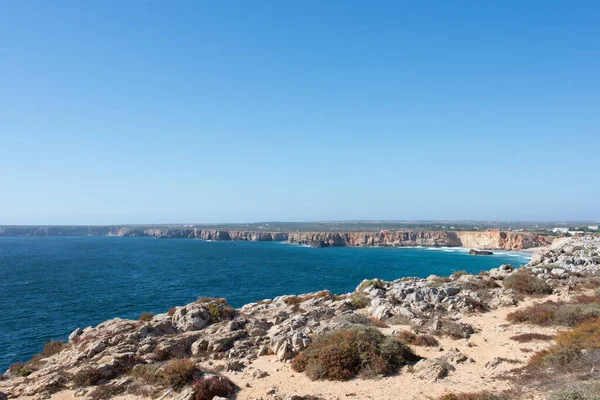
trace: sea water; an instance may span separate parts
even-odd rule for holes
[[[77,327],[84,328],[114,317],[137,319],[142,312],[162,313],[174,306],[190,303],[200,296],[225,297],[235,308],[251,302],[286,294],[297,294],[327,289],[337,294],[351,292],[363,279],[376,278],[392,280],[408,276],[449,275],[457,269],[475,273],[507,263],[520,266],[528,261],[527,253],[498,252],[491,256],[470,256],[467,249],[451,248],[312,248],[277,242],[208,242],[190,239],[167,239],[108,237],[23,237],[19,238],[0,238],[0,371],[4,371],[11,363],[29,360],[33,354],[41,351],[44,343],[51,340],[64,340]]]

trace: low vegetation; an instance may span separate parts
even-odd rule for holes
[[[548,341],[553,339],[554,337],[550,335],[541,334],[537,333],[528,333],[524,334],[521,334],[510,337],[510,339],[516,341],[520,343],[525,343],[535,341]]]
[[[123,393],[124,393],[126,388],[123,386],[110,385],[107,384],[96,387],[89,395],[89,400],[103,400],[110,399]]]
[[[481,392],[471,393],[450,393],[442,395],[438,400],[508,400],[509,398],[506,394],[496,393],[485,391]]]
[[[208,309],[214,323],[223,320],[227,320],[232,319],[235,315],[235,311],[224,298],[203,297],[199,297],[195,302],[205,305]]]
[[[190,359],[185,358],[181,359],[173,359],[166,362],[159,372],[159,376],[165,383],[173,388],[173,389],[178,390],[193,380],[194,376],[199,370],[195,362]]]
[[[75,387],[85,387],[89,386],[96,385],[103,381],[104,379],[102,375],[98,369],[90,367],[85,367],[74,374],[72,378]]]
[[[404,330],[397,333],[396,336],[398,339],[408,344],[418,346],[433,347],[439,345],[439,342],[434,336],[422,334],[416,334],[408,330]]]
[[[586,321],[592,320],[600,316],[600,297],[596,296],[581,296],[569,302],[563,302],[547,301],[543,303],[535,304],[526,308],[507,314],[507,320],[516,323],[526,323],[545,326],[562,326],[573,327]]]
[[[384,282],[379,279],[373,279],[369,280],[366,280],[361,283],[357,289],[357,292],[363,291],[369,288],[374,288],[376,289],[383,288],[383,283]]]
[[[194,380],[192,399],[195,400],[212,400],[215,396],[228,398],[236,391],[236,386],[227,378],[219,376],[212,376],[210,377],[202,378]]]
[[[504,279],[504,288],[508,289],[512,289],[521,294],[535,295],[550,294],[552,293],[552,287],[544,280],[534,275],[529,270],[524,270],[522,271],[518,271],[511,274]]]
[[[360,309],[365,308],[370,305],[371,301],[368,297],[363,294],[359,292],[356,292],[351,295],[350,301],[350,305],[355,309]]]
[[[141,314],[138,321],[147,322],[151,321],[154,317],[154,313],[149,312],[145,312]]]
[[[310,294],[298,296],[289,296],[284,299],[284,303],[291,306],[298,306],[302,303],[309,300],[316,299],[321,299],[333,300],[338,299],[341,297],[332,295],[330,291],[324,290],[325,291],[318,292],[314,294]]]
[[[376,329],[371,327],[356,326],[351,328],[337,330],[317,337],[312,344],[293,359],[291,366],[296,372],[305,372],[308,377],[313,380],[321,379],[342,381],[350,379],[358,375],[364,378],[386,375],[395,371],[401,366],[418,358],[406,344],[394,337],[386,337]]]
[[[12,364],[9,368],[9,374],[18,376],[25,377],[29,375],[33,372],[33,370],[25,364],[20,362],[19,362]]]

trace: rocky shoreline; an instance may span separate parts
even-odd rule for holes
[[[99,399],[98,391],[110,392],[118,398],[139,399],[154,398],[199,399],[197,383],[226,376],[234,380],[241,374],[254,382],[269,375],[256,366],[264,357],[285,366],[326,333],[371,326],[398,340],[411,338],[401,331],[385,328],[390,326],[407,327],[420,335],[426,334],[440,339],[427,339],[434,343],[438,340],[469,340],[478,330],[467,321],[470,317],[517,305],[527,299],[527,294],[510,282],[525,273],[543,284],[543,290],[556,296],[567,296],[578,284],[600,272],[600,237],[588,237],[558,241],[550,247],[537,252],[527,266],[517,269],[507,265],[476,275],[458,272],[449,277],[431,276],[425,279],[408,277],[389,282],[375,279],[363,281],[352,294],[334,295],[326,291],[279,297],[245,305],[239,309],[230,308],[225,299],[199,298],[196,302],[173,308],[168,313],[156,315],[144,314],[137,320],[112,319],[97,326],[74,330],[67,343],[55,343],[28,363],[14,365],[0,380],[1,399],[29,396],[36,398],[57,398],[55,394],[66,391],[82,398]],[[439,357],[423,359],[409,367],[416,377],[426,382],[438,382],[465,363],[475,362],[454,348],[440,349]],[[194,369],[179,386],[167,379],[173,364],[186,359]],[[284,400],[319,399],[332,397],[303,396],[268,388],[259,398]],[[246,387],[239,387],[225,398],[249,399],[256,395],[249,380]],[[492,359],[490,363],[500,364],[505,361]]]
[[[275,232],[182,228],[143,228],[121,227],[85,227],[0,227],[0,237],[41,236],[109,236],[132,237],[151,237],[161,239],[172,239],[183,238],[216,241],[285,241],[289,243],[317,247],[414,247],[419,246],[442,247],[464,247],[491,250],[518,250],[545,246],[551,244],[551,238],[539,235],[523,233],[501,232],[434,231],[393,231],[371,232]]]

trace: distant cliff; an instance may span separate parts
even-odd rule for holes
[[[106,236],[170,238],[185,238],[220,241],[288,241],[289,243],[307,245],[315,247],[336,247],[340,246],[361,247],[377,246],[384,247],[438,246],[515,250],[549,245],[552,241],[546,237],[523,233],[499,232],[427,231],[341,232],[265,232],[234,230],[202,229],[183,227],[163,227],[153,228],[106,226],[57,226],[55,227],[0,227],[0,237],[29,236]]]
[[[235,240],[258,241],[284,241],[288,239],[288,234],[280,232],[261,232],[186,228],[144,228],[122,227],[97,227],[76,226],[72,227],[0,227],[0,237],[43,236],[110,236],[133,237],[151,237],[163,239],[172,238],[186,238],[221,241]]]
[[[369,232],[359,233],[355,232],[343,233],[321,232],[306,232],[290,233],[288,239],[289,243],[302,244],[317,247],[350,246],[355,247],[366,247],[370,246],[393,247],[428,246],[466,247],[482,249],[500,249],[511,250],[524,249],[549,245],[551,241],[543,236],[521,233],[499,232],[466,232],[444,231],[386,231],[382,232]]]

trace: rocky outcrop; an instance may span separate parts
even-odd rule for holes
[[[491,251],[487,250],[483,250],[471,249],[469,252],[470,255],[492,255],[495,254]]]
[[[548,274],[562,274],[566,272],[581,273],[596,272],[600,267],[600,236],[588,236],[580,238],[565,238],[557,239],[549,248],[543,249],[535,253],[527,266],[539,272],[544,271]]]
[[[298,232],[289,234],[287,240],[291,243],[319,247],[347,246],[358,247],[376,246],[385,247],[408,247],[412,246],[445,247],[469,247],[481,249],[494,249],[513,250],[550,245],[550,240],[543,236],[521,233],[499,232],[427,231],[384,231],[382,232],[349,232],[345,233],[331,232]]]

